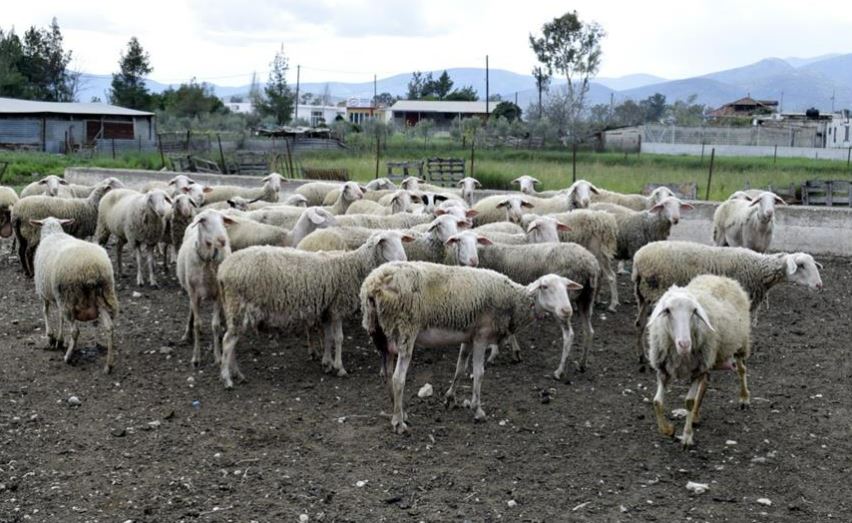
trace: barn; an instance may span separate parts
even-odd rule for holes
[[[492,102],[488,104],[484,101],[437,101],[415,100],[399,100],[390,108],[392,121],[399,127],[414,126],[422,119],[431,119],[438,128],[446,128],[452,125],[455,119],[462,119],[476,116],[484,119],[491,110],[492,112],[499,102]]]
[[[156,143],[155,117],[153,113],[135,110],[101,103],[80,103],[46,102],[5,98],[0,98],[0,149],[31,150],[53,153],[63,153],[96,146],[99,141],[105,140],[118,148],[149,147]]]

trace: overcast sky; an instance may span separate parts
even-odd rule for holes
[[[536,62],[527,42],[529,32],[537,33],[544,22],[575,8],[583,19],[597,21],[607,30],[600,76],[612,76],[646,72],[673,80],[750,63],[766,57],[804,57],[852,51],[852,2],[696,0],[628,1],[579,0],[574,2],[530,0],[501,3],[481,0],[241,0],[179,0],[143,2],[37,0],[3,3],[0,26],[22,32],[31,25],[45,26],[56,15],[65,37],[67,48],[74,51],[74,67],[89,73],[104,74],[115,71],[119,53],[133,34],[150,53],[154,80],[175,84],[193,77],[225,85],[245,85],[254,70],[263,78],[276,51],[282,44],[293,65],[303,65],[302,81],[367,81],[374,72],[381,77],[418,70],[484,66],[484,55],[489,54],[491,66],[526,74]]]

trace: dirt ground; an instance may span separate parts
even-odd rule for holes
[[[249,381],[224,391],[209,352],[200,371],[190,369],[190,347],[179,344],[187,301],[172,277],[160,290],[136,289],[129,274],[120,279],[119,361],[112,376],[101,373],[105,351],[93,325],[82,328],[80,357],[69,367],[58,352],[44,350],[43,325],[32,283],[24,278],[15,261],[0,261],[0,522],[25,521],[297,521],[303,513],[313,521],[791,521],[851,521],[852,423],[849,406],[852,365],[848,359],[852,265],[848,259],[823,259],[825,290],[819,293],[787,285],[776,288],[755,332],[755,352],[749,363],[752,409],[738,410],[736,374],[721,371],[713,376],[692,451],[657,433],[650,402],[655,387],[652,373],[639,374],[635,361],[632,299],[615,315],[598,311],[595,324],[597,335],[586,373],[570,372],[568,384],[550,378],[558,362],[559,330],[547,322],[521,335],[525,361],[510,364],[507,350],[486,372],[482,394],[488,421],[476,425],[467,409],[445,409],[440,399],[453,374],[456,350],[417,350],[406,390],[412,434],[393,435],[389,421],[390,402],[378,374],[378,357],[357,321],[348,322],[343,358],[349,377],[326,377],[318,362],[307,360],[304,337],[297,333],[252,336],[237,347],[239,362]],[[668,410],[681,407],[686,387],[680,383],[670,390]],[[425,382],[435,386],[435,396],[420,400],[416,393]],[[698,496],[685,488],[689,480],[710,485]],[[629,277],[621,275],[620,290],[630,298]],[[68,405],[70,396],[78,396],[81,406]],[[470,394],[469,381],[459,393]]]

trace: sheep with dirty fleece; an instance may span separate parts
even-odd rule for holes
[[[31,224],[31,220],[38,220],[50,217],[73,220],[65,225],[65,231],[77,238],[86,239],[95,234],[98,221],[98,211],[101,199],[117,186],[115,179],[108,179],[99,183],[87,198],[59,198],[42,195],[30,196],[19,200],[12,209],[12,223],[19,249],[18,253],[25,274],[31,277],[33,273],[33,259],[40,237],[40,231]]]
[[[274,172],[261,179],[262,187],[250,188],[240,186],[228,185],[219,185],[210,187],[211,190],[205,193],[205,204],[213,203],[227,200],[235,196],[239,196],[249,200],[253,200],[257,199],[276,203],[279,199],[279,194],[284,177]]]
[[[767,251],[772,241],[775,223],[775,204],[786,205],[783,199],[770,191],[759,191],[753,196],[747,193],[739,191],[718,206],[713,216],[713,235],[714,243],[718,246],[725,246],[744,247],[763,253]]]
[[[179,249],[183,241],[185,231],[194,218],[199,209],[196,204],[188,194],[178,194],[173,201],[173,206],[168,229],[170,248]]]
[[[765,255],[743,248],[718,247],[680,241],[652,242],[641,249],[634,255],[632,277],[637,304],[637,315],[636,324],[638,329],[637,350],[641,365],[644,361],[644,333],[650,308],[672,285],[687,285],[696,275],[707,274],[730,277],[740,283],[750,299],[753,321],[757,321],[757,309],[766,297],[771,288],[783,282],[788,282],[819,290],[823,285],[819,272],[820,265],[808,254],[800,252]]]
[[[568,292],[579,289],[579,284],[557,275],[546,275],[526,286],[514,282],[506,276],[490,270],[448,266],[424,262],[395,262],[379,267],[364,280],[360,293],[363,326],[372,338],[382,358],[382,370],[393,400],[392,428],[399,434],[407,431],[407,417],[403,408],[404,390],[407,372],[415,347],[445,347],[461,343],[454,379],[445,396],[448,404],[455,403],[455,392],[459,379],[465,373],[472,346],[473,366],[473,387],[471,399],[467,404],[474,413],[474,420],[483,420],[486,414],[481,407],[480,396],[486,348],[530,325],[538,315],[549,314],[559,317],[572,313]]]
[[[200,307],[203,302],[213,302],[213,312],[211,326],[213,337],[212,350],[215,362],[220,364],[221,356],[221,304],[218,299],[218,288],[216,277],[218,269],[223,260],[232,253],[226,228],[233,220],[214,210],[204,210],[196,216],[188,230],[177,254],[177,275],[179,283],[189,297],[189,313],[185,332],[181,341],[188,341],[191,334],[193,344],[192,365],[196,367],[201,363],[200,342]]]
[[[571,293],[572,300],[576,305],[583,331],[583,350],[578,366],[581,371],[585,369],[588,352],[593,340],[594,331],[591,323],[600,270],[595,257],[580,245],[573,243],[541,243],[529,245],[500,245],[473,231],[463,231],[447,239],[448,258],[452,263],[470,267],[479,267],[496,271],[507,276],[517,283],[528,284],[546,274],[557,274],[580,284],[583,289]],[[561,379],[573,344],[574,333],[571,323],[571,314],[567,312],[556,319],[563,335],[562,353],[559,366],[553,375],[557,379]],[[516,361],[520,361],[520,348],[515,336],[508,338]],[[489,363],[496,358],[497,350],[495,345],[489,358]]]
[[[738,282],[730,278],[711,275],[696,276],[686,287],[671,286],[661,297],[648,321],[649,364],[656,371],[657,389],[654,399],[654,409],[659,430],[665,436],[674,436],[674,426],[666,419],[665,402],[666,388],[672,378],[690,380],[690,386],[686,399],[687,416],[680,440],[685,448],[694,444],[693,424],[697,421],[702,401],[707,388],[709,372],[714,369],[729,369],[734,359],[740,382],[739,403],[741,408],[747,408],[750,402],[745,363],[749,356],[751,343],[750,339],[749,298]]]
[[[135,252],[137,271],[136,283],[141,287],[146,283],[143,274],[143,254],[146,258],[149,286],[158,287],[155,276],[154,255],[157,244],[163,240],[167,224],[167,219],[172,209],[172,199],[162,190],[156,189],[144,194],[128,189],[120,189],[108,193],[101,201],[98,209],[97,228],[95,235],[98,243],[102,246],[106,245],[112,235],[116,236],[116,267],[119,273],[123,273],[122,257],[124,245],[129,243]]]
[[[556,241],[577,243],[585,248],[595,256],[602,272],[602,277],[606,279],[609,285],[610,298],[609,309],[614,312],[619,304],[618,293],[615,274],[612,267],[612,262],[617,246],[618,227],[614,217],[606,212],[586,210],[577,210],[566,213],[562,213],[546,216],[526,215],[521,222],[528,227],[528,243],[535,243]],[[531,227],[531,223],[536,223],[536,227]]]
[[[116,295],[113,269],[107,254],[103,248],[92,243],[75,238],[63,231],[63,225],[68,226],[72,220],[49,217],[43,220],[33,220],[32,225],[40,228],[40,239],[34,262],[34,278],[37,297],[42,301],[46,335],[51,347],[60,349],[67,346],[64,358],[66,363],[70,363],[77,345],[79,334],[79,322],[98,321],[107,341],[107,356],[104,371],[110,373],[115,363],[116,354],[114,328],[119,307]],[[51,307],[56,308],[59,314],[58,328],[54,329],[50,316]],[[70,336],[65,336],[65,322],[70,326]]]
[[[269,327],[281,328],[306,327],[310,329],[322,325],[324,349],[322,364],[326,372],[334,372],[339,376],[347,375],[342,362],[342,320],[356,312],[359,305],[358,293],[363,280],[373,269],[386,262],[405,260],[404,243],[412,240],[411,236],[395,231],[378,232],[357,250],[331,255],[324,253],[310,253],[292,249],[266,246],[249,248],[232,254],[220,265],[217,278],[227,329],[223,341],[221,376],[226,388],[232,388],[234,377],[244,379],[236,363],[235,347],[245,330],[261,323]]]
[[[304,210],[290,230],[280,227],[257,222],[249,219],[230,215],[231,220],[227,228],[231,250],[235,252],[252,246],[269,245],[284,247],[296,246],[305,236],[318,229],[332,226],[336,224],[336,218],[321,207],[312,207]]]
[[[588,209],[607,212],[613,215],[618,226],[617,243],[615,258],[619,260],[630,260],[641,247],[655,241],[662,241],[668,239],[672,226],[679,224],[680,212],[695,209],[692,205],[682,201],[675,197],[667,197],[647,210],[636,211],[626,207],[610,203],[600,203],[592,204]]]

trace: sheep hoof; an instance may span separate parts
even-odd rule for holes
[[[739,406],[740,410],[746,410],[750,409],[750,402],[747,400],[740,400]]]
[[[520,352],[513,352],[512,357],[512,359],[514,363],[518,363],[522,362],[522,358]]]
[[[607,310],[614,313],[617,312],[617,308],[618,304],[610,304]]]
[[[686,449],[693,446],[694,444],[693,438],[692,434],[681,434],[678,439],[680,439],[682,444],[682,448]]]
[[[108,364],[106,364],[104,368],[104,373],[108,375],[111,374],[113,367],[112,365]]]
[[[477,407],[477,409],[474,415],[474,421],[477,422],[481,422],[485,421],[486,417],[486,415],[484,411],[481,407]]]
[[[191,365],[193,369],[195,369],[199,368],[201,364],[200,360],[196,360],[194,358],[191,362]]]
[[[674,435],[674,427],[673,425],[669,423],[664,426],[660,429],[660,432],[665,436],[669,437],[673,437]]]
[[[561,381],[561,380],[564,375],[564,371],[560,370],[557,370],[553,372],[553,376],[555,380]]]
[[[224,381],[224,388],[228,390],[233,389],[233,381],[229,378],[225,378]]]
[[[409,431],[406,423],[395,418],[396,419],[392,419],[392,425],[394,432],[400,435],[404,434]]]
[[[343,368],[341,368],[337,370],[337,376],[340,377],[344,377],[348,375],[348,372]]]

